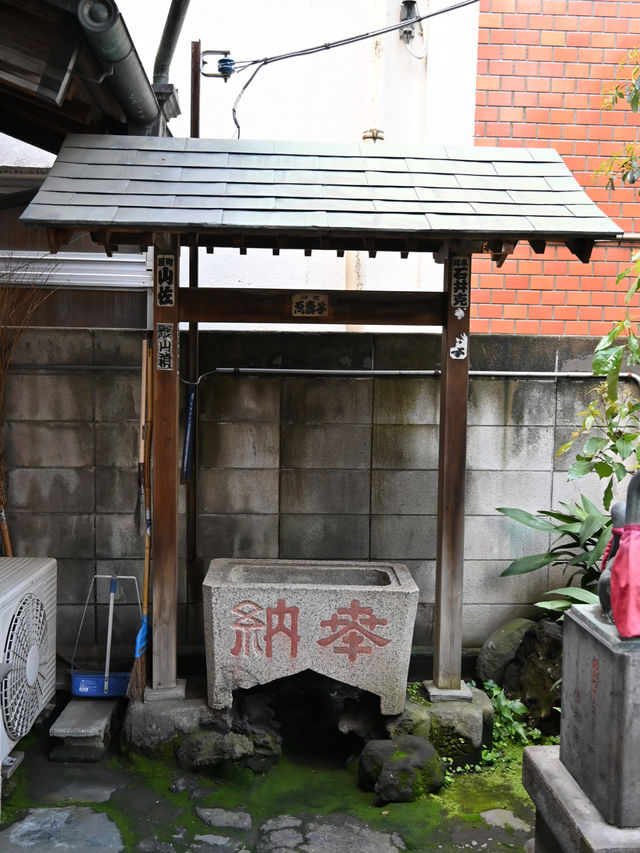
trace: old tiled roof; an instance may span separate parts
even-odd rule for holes
[[[332,144],[93,135],[69,135],[40,191],[22,216],[24,221],[64,230],[91,230],[103,243],[150,243],[156,231],[196,235],[200,245],[218,245],[377,250],[434,251],[445,240],[517,240],[565,242],[574,246],[621,235],[621,229],[592,202],[555,151],[547,148],[474,148],[397,146],[384,143]]]

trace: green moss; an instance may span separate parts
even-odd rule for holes
[[[430,707],[432,705],[427,698],[422,682],[410,682],[407,686],[407,694],[410,700],[416,704]]]

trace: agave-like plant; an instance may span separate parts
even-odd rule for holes
[[[511,576],[523,574],[549,566],[561,566],[570,571],[567,589],[577,577],[583,590],[596,587],[600,569],[598,564],[602,557],[611,534],[611,518],[598,509],[587,497],[581,494],[579,501],[573,504],[560,503],[560,510],[538,510],[535,514],[518,508],[497,508],[502,514],[530,528],[552,534],[554,537],[547,551],[517,558],[502,572],[502,576]]]

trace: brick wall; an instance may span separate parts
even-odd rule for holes
[[[629,50],[640,46],[640,3],[611,0],[480,0],[475,145],[555,147],[589,195],[626,232],[640,232],[640,198],[632,187],[619,187],[612,192],[593,174],[603,161],[636,137],[639,120],[627,107],[602,112],[603,92],[615,79],[617,67]],[[633,246],[597,247],[589,264],[583,264],[563,248],[549,247],[544,255],[536,255],[523,245],[497,270],[486,256],[475,259],[476,284],[472,330],[477,332],[539,334],[602,335],[624,314],[625,281],[615,285],[617,275],[629,264]]]

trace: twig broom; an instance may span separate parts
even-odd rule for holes
[[[144,372],[145,380],[143,384],[146,400],[141,400],[141,404],[146,406],[146,412],[144,432],[144,470],[143,477],[145,524],[144,568],[142,590],[142,609],[141,626],[136,638],[135,656],[127,691],[128,697],[133,700],[143,699],[147,680],[147,657],[146,653],[149,634],[148,618],[150,573],[151,541],[151,465],[152,415],[152,350],[148,343],[144,350]]]

